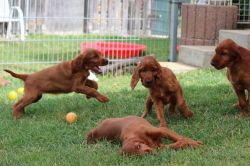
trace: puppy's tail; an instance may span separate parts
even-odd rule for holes
[[[6,69],[3,70],[6,72],[7,72],[13,76],[13,77],[18,78],[24,81],[27,79],[28,75],[29,74],[18,74]]]

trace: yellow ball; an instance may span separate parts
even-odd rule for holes
[[[17,93],[14,91],[10,91],[8,94],[9,101],[10,100],[12,100],[13,101],[17,99]]]
[[[66,116],[66,121],[71,124],[75,122],[77,119],[77,115],[73,112],[69,112]]]
[[[17,93],[23,95],[24,93],[24,89],[25,88],[21,87],[17,89]]]

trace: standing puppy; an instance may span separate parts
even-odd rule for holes
[[[195,148],[201,145],[203,143],[200,141],[195,141],[191,139],[182,136],[164,127],[157,128],[153,126],[143,118],[135,116],[129,116],[122,118],[110,118],[103,121],[95,128],[88,134],[87,140],[88,144],[92,144],[96,140],[100,140],[104,139],[111,140],[120,140],[122,143],[122,147],[121,152],[130,155],[135,154],[139,154],[139,155],[152,152],[154,148],[158,148],[169,147],[175,149],[181,149],[187,147],[191,147]],[[168,145],[162,144],[162,138],[166,138],[171,140],[175,143]]]
[[[51,93],[53,94],[74,92],[79,93],[86,94],[88,98],[93,97],[102,102],[106,102],[110,100],[107,97],[101,94],[97,91],[98,87],[97,83],[95,81],[87,79],[89,75],[89,70],[99,74],[102,72],[99,66],[103,66],[108,64],[108,60],[104,59],[99,51],[94,49],[87,49],[81,53],[73,60],[64,62],[42,70],[32,74],[17,74],[9,70],[4,70],[9,73],[14,77],[18,78],[24,81],[24,95],[18,102],[14,104],[13,109],[13,117],[17,118],[21,117],[24,113],[24,108],[29,105],[38,101],[42,98],[43,93]]]
[[[157,113],[157,117],[160,123],[161,128],[166,126],[164,115],[164,105],[169,104],[170,102],[169,111],[171,114],[175,114],[176,106],[186,118],[193,116],[193,113],[191,112],[186,104],[181,87],[175,76],[171,70],[165,67],[161,67],[154,57],[150,56],[145,56],[138,65],[133,74],[131,81],[131,87],[133,90],[141,78],[142,85],[149,89],[149,92],[146,103],[146,107],[142,117],[145,118],[148,113],[151,109],[153,104],[154,104]]]
[[[240,107],[241,110],[240,115],[243,116],[248,116],[249,114],[249,108],[250,102],[249,98],[250,92],[250,50],[249,50],[238,45],[232,40],[231,39],[227,39],[219,43],[219,44],[215,50],[215,52],[216,52],[211,61],[211,65],[215,67],[215,68],[219,70],[225,68],[226,66],[227,70],[227,75],[228,79],[231,83],[235,91],[238,98],[238,103],[234,105],[236,107]],[[246,92],[244,91],[248,91],[248,98]]]

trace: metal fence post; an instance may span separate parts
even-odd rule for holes
[[[171,0],[169,1],[171,8],[170,25],[170,52],[169,61],[173,61],[171,62],[177,61],[176,51],[177,41],[177,34],[178,18],[178,4],[181,2],[178,0]]]

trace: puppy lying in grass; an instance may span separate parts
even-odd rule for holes
[[[87,79],[89,75],[89,70],[90,70],[98,74],[102,73],[99,66],[103,66],[108,64],[108,60],[104,59],[99,51],[94,49],[87,49],[81,53],[73,60],[64,62],[42,70],[32,74],[17,74],[9,70],[4,70],[9,73],[14,77],[18,78],[24,81],[24,95],[18,102],[14,104],[13,109],[13,118],[19,118],[25,113],[24,110],[25,107],[40,100],[44,93],[51,93],[53,94],[74,92],[79,93],[86,94],[88,98],[91,97],[97,98],[96,99],[101,102],[108,102],[109,98],[101,94],[97,91],[98,85],[95,81]]]
[[[153,126],[143,118],[135,116],[128,116],[123,118],[112,118],[104,120],[95,128],[88,134],[87,139],[87,144],[92,144],[96,140],[100,140],[104,139],[111,140],[119,140],[122,142],[122,146],[121,153],[128,154],[128,155],[139,154],[139,155],[152,152],[156,148],[167,148],[180,149],[184,148],[189,147],[195,148],[203,144],[201,141],[196,141],[177,134],[169,129],[164,127],[157,128]],[[171,139],[174,143],[167,145],[163,144],[161,140],[163,138]]]
[[[170,114],[176,114],[176,106],[184,117],[188,118],[193,116],[193,112],[191,112],[186,103],[181,86],[180,85],[173,72],[169,69],[165,67],[161,67],[157,60],[152,56],[144,56],[141,60],[135,70],[131,79],[131,88],[134,89],[140,79],[144,87],[148,88],[149,93],[147,97],[145,110],[141,117],[145,118],[152,108],[153,103],[154,104],[158,119],[161,127],[165,127],[166,125],[164,114],[164,105],[170,104],[169,109]]]

